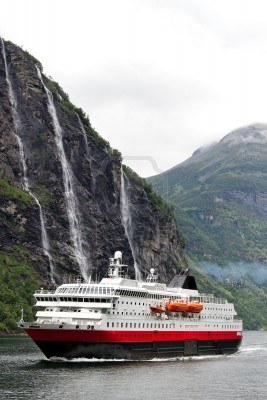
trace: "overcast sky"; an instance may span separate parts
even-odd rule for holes
[[[172,167],[188,158],[199,147],[218,140],[235,128],[255,122],[267,122],[267,1],[261,0],[42,0],[0,0],[0,34],[4,39],[12,41],[30,52],[42,62],[45,73],[58,82],[69,95],[72,102],[86,111],[90,117],[92,125],[111,145],[122,152],[125,162],[143,176],[149,176]]]

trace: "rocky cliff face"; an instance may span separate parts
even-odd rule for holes
[[[125,264],[134,265],[134,258],[121,216],[121,161],[119,155],[91,127],[88,119],[81,110],[73,106],[66,95],[58,85],[44,76],[39,77],[36,65],[41,69],[40,63],[27,53],[9,42],[3,42],[0,51],[0,91],[1,95],[0,110],[0,251],[4,254],[18,254],[21,249],[28,254],[39,275],[48,283],[52,280],[60,282],[64,274],[80,274],[79,251],[86,260],[86,276],[103,276],[107,270],[108,260],[115,250],[122,250]],[[183,265],[183,246],[172,215],[167,208],[157,206],[139,181],[128,176],[126,182],[132,225],[132,237],[136,260],[144,277],[151,267],[156,267],[164,280],[168,279],[178,267]],[[52,92],[54,105],[62,135],[62,143],[67,165],[67,171],[62,163],[62,157],[49,104],[46,88]],[[44,237],[40,220],[41,213],[43,217],[49,247],[44,249]],[[72,190],[74,197],[74,214],[68,205]],[[71,221],[80,236],[75,238],[75,232],[71,236],[70,229]],[[13,104],[10,94],[10,88],[14,94]],[[50,260],[44,250],[48,250],[51,256]],[[70,175],[64,182],[64,174]],[[23,147],[18,143],[18,136]]]

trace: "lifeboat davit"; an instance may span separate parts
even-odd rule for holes
[[[187,312],[194,313],[198,313],[202,311],[203,307],[203,305],[197,301],[189,303],[188,302]]]
[[[165,310],[162,306],[158,305],[153,305],[155,306],[150,306],[150,308],[151,312],[156,313],[164,313],[165,311]]]
[[[182,300],[176,300],[178,301],[167,302],[166,305],[166,309],[171,312],[183,312],[187,311],[188,304]]]

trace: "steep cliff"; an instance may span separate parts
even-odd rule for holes
[[[5,278],[9,283],[20,278],[19,286],[23,280],[23,273],[11,266],[22,265],[30,270],[36,287],[37,282],[48,285],[55,282],[60,283],[65,274],[81,274],[85,277],[91,275],[93,279],[103,276],[106,272],[109,257],[116,250],[122,250],[125,263],[138,266],[144,278],[151,267],[157,268],[163,280],[167,280],[184,263],[183,254],[183,245],[172,214],[162,202],[160,207],[147,186],[133,174],[129,174],[127,167],[122,174],[120,153],[114,149],[92,129],[88,118],[81,109],[74,106],[58,84],[42,74],[42,66],[35,58],[13,44],[2,40],[0,53],[0,249],[2,294],[5,289]],[[131,237],[129,237],[122,214],[122,199],[127,196],[127,211],[131,224]],[[6,301],[2,296],[1,303],[3,309]]]

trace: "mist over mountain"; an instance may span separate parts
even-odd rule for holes
[[[161,195],[173,206],[177,222],[185,238],[186,255],[192,260],[192,266],[200,272],[198,277],[202,287],[208,290],[205,274],[212,278],[214,291],[227,297],[234,300],[237,309],[244,321],[245,327],[256,328],[266,328],[267,324],[267,124],[254,124],[234,130],[224,137],[220,141],[196,150],[192,156],[184,162],[161,174],[147,179],[157,193]]]

